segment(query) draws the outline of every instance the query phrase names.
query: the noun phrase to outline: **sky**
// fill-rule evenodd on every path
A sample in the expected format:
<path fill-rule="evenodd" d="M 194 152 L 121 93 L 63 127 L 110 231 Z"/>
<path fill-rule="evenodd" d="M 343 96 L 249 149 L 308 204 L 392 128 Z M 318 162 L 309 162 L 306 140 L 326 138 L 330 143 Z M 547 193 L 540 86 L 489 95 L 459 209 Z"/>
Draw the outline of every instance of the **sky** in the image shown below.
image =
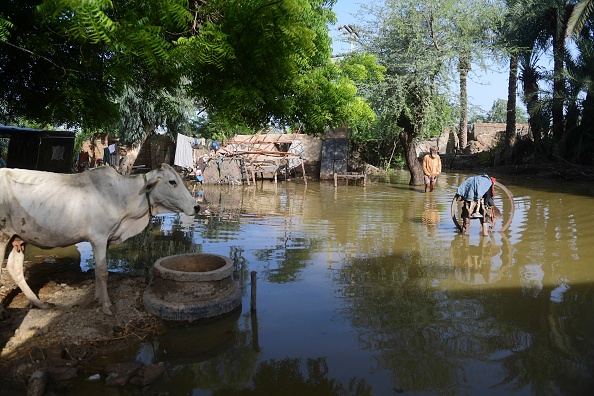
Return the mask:
<path fill-rule="evenodd" d="M 475 66 L 468 77 L 468 97 L 469 105 L 481 107 L 486 112 L 491 110 L 493 103 L 498 99 L 507 100 L 508 76 L 508 68 L 501 66 L 498 71 L 494 70 L 483 72 Z M 357 12 L 365 0 L 338 0 L 333 9 L 337 17 L 337 24 L 330 26 L 330 35 L 333 40 L 333 54 L 346 53 L 350 51 L 350 47 L 348 43 L 340 42 L 341 36 L 344 40 L 344 30 L 339 31 L 338 26 L 353 24 L 357 22 L 354 16 Z M 458 85 L 454 84 L 454 89 L 458 92 Z"/>

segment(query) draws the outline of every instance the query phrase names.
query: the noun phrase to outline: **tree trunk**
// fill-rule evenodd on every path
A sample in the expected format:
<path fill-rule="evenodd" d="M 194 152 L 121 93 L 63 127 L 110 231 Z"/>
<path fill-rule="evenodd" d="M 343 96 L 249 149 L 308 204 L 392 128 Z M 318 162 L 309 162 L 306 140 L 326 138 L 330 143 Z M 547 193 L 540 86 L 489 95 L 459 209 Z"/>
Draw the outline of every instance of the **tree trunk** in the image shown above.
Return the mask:
<path fill-rule="evenodd" d="M 581 137 L 587 139 L 587 137 L 594 138 L 594 90 L 590 90 L 587 94 L 585 99 L 582 103 L 583 109 L 582 113 L 581 132 Z M 581 164 L 588 165 L 594 165 L 594 153 L 591 148 L 584 150 L 580 150 L 580 155 L 579 160 Z"/>
<path fill-rule="evenodd" d="M 459 64 L 458 68 L 460 81 L 460 117 L 459 132 L 460 150 L 464 152 L 468 143 L 468 108 L 467 85 L 467 75 L 471 68 L 469 57 L 465 56 L 461 56 L 459 60 Z"/>
<path fill-rule="evenodd" d="M 415 186 L 424 184 L 422 167 L 416 153 L 416 148 L 414 142 L 414 137 L 416 136 L 415 128 L 412 122 L 405 115 L 401 115 L 397 123 L 403 130 L 400 134 L 400 141 L 404 149 L 407 166 L 411 175 L 409 185 L 413 185 Z"/>
<path fill-rule="evenodd" d="M 565 96 L 564 63 L 565 49 L 564 45 L 565 41 L 565 30 L 566 22 L 565 11 L 562 6 L 557 10 L 556 25 L 553 29 L 552 39 L 553 43 L 554 70 L 553 79 L 552 121 L 552 127 L 554 147 L 554 151 L 558 156 L 563 156 L 565 147 L 560 145 L 564 132 L 564 103 L 563 99 Z"/>
<path fill-rule="evenodd" d="M 539 99 L 538 94 L 538 82 L 537 73 L 533 66 L 529 64 L 525 64 L 522 75 L 524 95 L 526 105 L 529 118 L 530 129 L 533 135 L 535 150 L 535 156 L 542 154 L 542 116 L 538 104 Z M 529 63 L 528 59 L 526 63 Z"/>
<path fill-rule="evenodd" d="M 508 165 L 513 163 L 513 150 L 515 142 L 516 132 L 516 91 L 517 83 L 518 61 L 517 53 L 514 52 L 510 58 L 510 66 L 508 86 L 508 93 L 505 138 L 504 159 L 504 164 Z"/>

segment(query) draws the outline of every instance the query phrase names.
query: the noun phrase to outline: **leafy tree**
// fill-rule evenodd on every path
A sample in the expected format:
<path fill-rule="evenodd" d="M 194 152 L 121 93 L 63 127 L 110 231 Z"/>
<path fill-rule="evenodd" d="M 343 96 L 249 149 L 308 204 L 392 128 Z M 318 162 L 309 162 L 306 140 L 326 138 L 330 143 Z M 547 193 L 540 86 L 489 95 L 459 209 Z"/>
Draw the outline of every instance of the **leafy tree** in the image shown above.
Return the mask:
<path fill-rule="evenodd" d="M 327 33 L 327 23 L 334 20 L 333 14 L 327 6 L 334 2 L 291 0 L 279 2 L 258 1 L 246 4 L 242 1 L 221 1 L 222 11 L 225 17 L 216 24 L 206 25 L 204 35 L 183 41 L 182 51 L 186 54 L 185 63 L 192 84 L 190 88 L 193 96 L 199 97 L 210 115 L 216 113 L 218 119 L 224 118 L 236 124 L 244 123 L 251 126 L 260 126 L 272 122 L 279 125 L 300 126 L 307 133 L 323 133 L 327 127 L 334 127 L 358 122 L 360 118 L 369 118 L 373 114 L 356 95 L 357 91 L 353 78 L 368 78 L 352 72 L 357 68 L 350 66 L 358 62 L 359 71 L 367 75 L 375 75 L 373 59 L 368 56 L 356 58 L 336 64 L 330 62 L 331 41 Z M 227 51 L 221 52 L 218 58 L 223 65 L 200 62 L 201 51 L 192 49 L 204 47 L 208 44 L 203 40 L 216 38 Z"/>
<path fill-rule="evenodd" d="M 387 69 L 384 81 L 371 87 L 367 87 L 368 98 L 379 119 L 377 124 L 385 129 L 385 133 L 398 137 L 411 176 L 410 185 L 419 185 L 423 183 L 423 175 L 421 166 L 416 154 L 416 141 L 430 134 L 429 125 L 443 125 L 445 121 L 444 115 L 437 110 L 441 106 L 440 84 L 445 82 L 443 78 L 446 68 L 446 53 L 438 49 L 431 32 L 440 32 L 445 29 L 443 22 L 434 12 L 434 4 L 430 2 L 403 1 L 397 2 L 387 1 L 382 5 L 375 4 L 362 7 L 368 18 L 362 36 L 362 45 L 367 52 L 376 55 L 381 65 Z"/>
<path fill-rule="evenodd" d="M 257 127 L 271 123 L 302 126 L 306 133 L 322 133 L 329 127 L 354 123 L 374 116 L 368 106 L 358 97 L 352 71 L 357 68 L 344 69 L 330 62 L 330 41 L 327 23 L 335 20 L 331 8 L 334 0 L 287 0 L 276 2 L 266 1 L 215 0 L 210 2 L 190 2 L 186 0 L 64 0 L 26 1 L 8 0 L 0 5 L 0 15 L 14 24 L 13 33 L 1 44 L 6 50 L 0 54 L 0 81 L 7 88 L 0 93 L 0 104 L 10 116 L 94 129 L 115 130 L 138 143 L 159 126 L 168 128 L 186 126 L 197 113 L 189 110 L 191 106 L 229 124 Z M 372 58 L 360 58 L 363 67 L 374 74 Z"/>
<path fill-rule="evenodd" d="M 567 0 L 551 0 L 549 7 L 545 12 L 551 27 L 550 32 L 552 39 L 554 67 L 553 76 L 552 123 L 552 127 L 553 139 L 555 143 L 555 147 L 559 149 L 558 154 L 563 154 L 565 147 L 565 140 L 566 136 L 564 128 L 564 103 L 563 99 L 565 92 L 564 65 L 565 50 L 566 52 L 565 42 L 568 20 L 573 7 Z"/>
<path fill-rule="evenodd" d="M 117 108 L 108 98 L 115 90 L 114 82 L 107 78 L 103 70 L 112 62 L 101 50 L 100 46 L 84 45 L 66 40 L 61 31 L 48 28 L 36 7 L 39 1 L 31 1 L 7 0 L 0 3 L 0 14 L 13 25 L 9 35 L 0 44 L 0 83 L 4 87 L 0 92 L 0 107 L 3 111 L 5 119 L 12 120 L 24 118 L 40 123 L 56 125 L 99 125 L 101 120 L 113 117 Z"/>
<path fill-rule="evenodd" d="M 572 161 L 588 161 L 590 148 L 587 136 L 579 136 L 587 131 L 584 121 L 588 119 L 586 106 L 581 99 L 588 96 L 588 74 L 581 71 L 593 68 L 587 61 L 582 65 L 582 61 L 588 59 L 586 47 L 577 43 L 591 41 L 592 31 L 591 1 L 554 0 L 544 1 L 520 0 L 507 1 L 506 26 L 503 35 L 507 44 L 518 57 L 520 76 L 524 89 L 524 99 L 530 117 L 529 121 L 534 139 L 535 158 L 556 160 L 560 158 Z M 546 70 L 538 64 L 538 60 L 552 55 L 553 70 Z M 575 56 L 570 56 L 565 40 L 568 36 L 575 40 L 576 44 L 572 52 Z M 512 82 L 510 77 L 510 91 Z"/>
<path fill-rule="evenodd" d="M 507 122 L 508 106 L 508 102 L 502 99 L 498 99 L 493 102 L 492 109 L 488 112 L 486 116 L 482 118 L 482 122 L 505 123 Z M 517 106 L 515 110 L 518 115 L 516 121 L 520 123 L 525 123 L 527 120 L 526 116 L 522 109 Z"/>
<path fill-rule="evenodd" d="M 234 124 L 225 119 L 216 118 L 216 115 L 199 115 L 192 121 L 193 129 L 198 135 L 207 139 L 210 139 L 218 141 L 224 141 L 235 135 L 248 135 L 256 133 L 258 131 L 243 124 Z"/>

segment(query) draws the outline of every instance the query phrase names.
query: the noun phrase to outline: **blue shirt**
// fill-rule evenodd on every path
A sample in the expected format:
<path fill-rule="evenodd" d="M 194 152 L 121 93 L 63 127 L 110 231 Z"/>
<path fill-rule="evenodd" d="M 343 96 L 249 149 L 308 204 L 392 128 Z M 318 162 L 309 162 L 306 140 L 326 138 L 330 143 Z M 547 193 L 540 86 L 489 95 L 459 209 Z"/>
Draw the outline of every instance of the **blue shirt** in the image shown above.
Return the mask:
<path fill-rule="evenodd" d="M 457 194 L 463 197 L 465 201 L 477 200 L 483 197 L 483 195 L 492 187 L 492 182 L 489 176 L 485 174 L 481 175 L 467 178 L 457 189 Z"/>

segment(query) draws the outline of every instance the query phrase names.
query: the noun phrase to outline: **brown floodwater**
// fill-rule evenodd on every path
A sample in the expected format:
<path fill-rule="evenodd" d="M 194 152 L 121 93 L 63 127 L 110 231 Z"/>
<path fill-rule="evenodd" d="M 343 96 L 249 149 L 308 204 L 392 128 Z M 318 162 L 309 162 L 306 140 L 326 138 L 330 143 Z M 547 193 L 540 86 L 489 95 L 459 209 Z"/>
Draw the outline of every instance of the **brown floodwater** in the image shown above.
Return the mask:
<path fill-rule="evenodd" d="M 594 185 L 492 174 L 513 193 L 514 216 L 508 231 L 480 237 L 478 220 L 472 222 L 470 236 L 459 235 L 450 216 L 450 204 L 457 187 L 470 173 L 443 173 L 434 193 L 425 194 L 422 187 L 410 187 L 407 171 L 372 179 L 366 186 L 340 180 L 337 188 L 330 182 L 259 183 L 248 187 L 189 186 L 206 206 L 206 213 L 193 218 L 166 216 L 157 217 L 149 231 L 109 251 L 111 270 L 138 272 L 147 271 L 141 263 L 172 254 L 201 252 L 225 255 L 234 260 L 234 276 L 243 291 L 242 308 L 219 321 L 178 327 L 159 339 L 138 345 L 117 355 L 99 357 L 104 361 L 135 359 L 144 363 L 165 361 L 169 369 L 148 389 L 151 393 L 168 392 L 172 395 L 368 395 L 423 394 L 438 395 L 553 394 L 586 394 L 594 389 Z M 103 389 L 101 383 L 82 379 L 69 394 L 135 394 Z M 257 271 L 257 313 L 250 314 L 250 271 Z M 89 246 L 79 244 L 83 267 L 93 265 Z M 505 194 L 496 201 L 505 216 L 511 213 Z"/>

